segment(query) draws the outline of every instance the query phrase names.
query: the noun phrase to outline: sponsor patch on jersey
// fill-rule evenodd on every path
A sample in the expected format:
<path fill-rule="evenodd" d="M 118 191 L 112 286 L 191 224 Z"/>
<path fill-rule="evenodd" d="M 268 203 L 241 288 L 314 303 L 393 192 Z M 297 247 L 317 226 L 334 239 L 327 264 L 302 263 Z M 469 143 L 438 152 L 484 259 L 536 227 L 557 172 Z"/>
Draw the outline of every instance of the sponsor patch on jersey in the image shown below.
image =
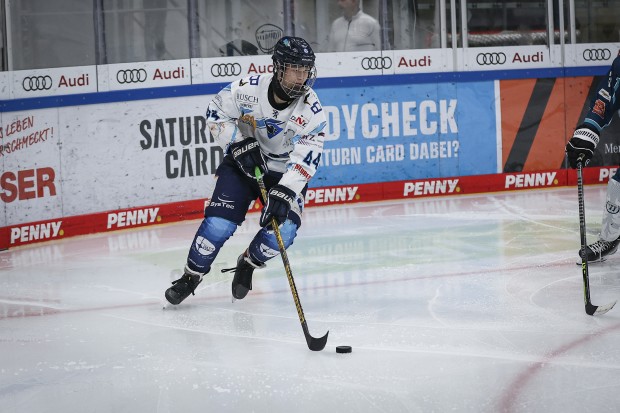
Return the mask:
<path fill-rule="evenodd" d="M 599 91 L 599 95 L 603 98 L 608 101 L 611 101 L 611 97 L 609 93 L 604 89 L 600 89 Z"/>
<path fill-rule="evenodd" d="M 598 115 L 599 117 L 604 118 L 605 113 L 606 105 L 602 100 L 598 99 L 594 102 L 594 107 L 592 108 L 592 112 Z"/>
<path fill-rule="evenodd" d="M 306 120 L 302 115 L 293 115 L 290 117 L 290 121 L 297 125 L 304 127 L 307 126 L 308 122 L 307 118 Z"/>
<path fill-rule="evenodd" d="M 245 123 L 246 124 L 252 127 L 252 129 L 256 129 L 256 121 L 254 116 L 248 114 L 244 114 L 239 118 L 239 122 Z"/>
<path fill-rule="evenodd" d="M 258 102 L 258 97 L 249 94 L 241 93 L 238 92 L 236 95 L 237 96 L 237 100 L 244 102 L 254 103 L 257 104 Z"/>
<path fill-rule="evenodd" d="M 300 174 L 305 180 L 309 181 L 312 177 L 301 165 L 297 164 L 293 167 L 293 170 Z"/>

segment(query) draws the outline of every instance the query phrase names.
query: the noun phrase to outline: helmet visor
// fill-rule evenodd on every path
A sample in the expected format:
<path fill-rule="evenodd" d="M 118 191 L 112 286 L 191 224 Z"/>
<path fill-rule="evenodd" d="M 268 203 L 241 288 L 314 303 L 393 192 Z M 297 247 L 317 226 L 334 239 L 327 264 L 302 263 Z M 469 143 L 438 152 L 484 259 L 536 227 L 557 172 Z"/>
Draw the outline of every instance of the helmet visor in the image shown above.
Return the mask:
<path fill-rule="evenodd" d="M 277 70 L 276 77 L 282 89 L 290 98 L 296 98 L 306 93 L 312 86 L 316 78 L 316 66 L 308 66 L 283 62 L 277 62 L 276 66 Z"/>

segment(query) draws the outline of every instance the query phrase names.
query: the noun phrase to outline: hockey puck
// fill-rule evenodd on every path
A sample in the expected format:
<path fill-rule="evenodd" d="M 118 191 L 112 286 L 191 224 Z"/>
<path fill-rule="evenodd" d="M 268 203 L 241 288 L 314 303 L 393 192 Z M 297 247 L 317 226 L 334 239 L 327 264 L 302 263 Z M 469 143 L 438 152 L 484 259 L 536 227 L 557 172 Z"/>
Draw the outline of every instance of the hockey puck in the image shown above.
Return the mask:
<path fill-rule="evenodd" d="M 336 348 L 336 352 L 339 353 L 351 353 L 352 351 L 352 347 L 350 346 L 337 346 Z"/>

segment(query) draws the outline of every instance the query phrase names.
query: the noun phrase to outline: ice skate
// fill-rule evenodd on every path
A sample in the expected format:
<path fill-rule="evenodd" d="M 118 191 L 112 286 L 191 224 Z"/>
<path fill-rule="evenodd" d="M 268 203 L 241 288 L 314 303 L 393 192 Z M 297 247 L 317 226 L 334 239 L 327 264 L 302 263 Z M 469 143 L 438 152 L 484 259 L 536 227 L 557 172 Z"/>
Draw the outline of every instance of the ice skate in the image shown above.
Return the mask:
<path fill-rule="evenodd" d="M 605 256 L 606 257 L 616 252 L 620 243 L 620 237 L 613 241 L 607 241 L 600 239 L 592 244 L 586 246 L 586 257 L 588 262 L 601 262 L 606 260 Z M 583 258 L 581 249 L 579 253 L 580 258 Z"/>
<path fill-rule="evenodd" d="M 203 275 L 194 272 L 185 267 L 185 272 L 181 278 L 172 282 L 172 287 L 168 288 L 165 293 L 165 296 L 168 302 L 174 305 L 178 305 L 191 294 L 193 295 L 196 288 L 202 281 Z"/>
<path fill-rule="evenodd" d="M 252 279 L 253 271 L 257 268 L 261 268 L 265 267 L 265 263 L 259 264 L 255 263 L 249 256 L 246 251 L 239 256 L 237 262 L 237 267 L 222 270 L 222 272 L 235 271 L 234 277 L 232 281 L 232 294 L 235 299 L 243 299 L 252 288 Z"/>

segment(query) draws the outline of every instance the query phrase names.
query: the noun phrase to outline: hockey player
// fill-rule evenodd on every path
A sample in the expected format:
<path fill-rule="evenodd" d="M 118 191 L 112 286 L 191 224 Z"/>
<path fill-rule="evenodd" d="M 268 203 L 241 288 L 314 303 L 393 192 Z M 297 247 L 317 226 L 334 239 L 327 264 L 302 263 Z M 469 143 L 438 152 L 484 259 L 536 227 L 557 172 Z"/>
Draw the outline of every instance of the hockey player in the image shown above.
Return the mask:
<path fill-rule="evenodd" d="M 584 167 L 593 156 L 595 148 L 599 142 L 599 137 L 602 130 L 611 123 L 614 115 L 620 108 L 620 54 L 614 60 L 607 76 L 598 85 L 596 95 L 592 98 L 589 110 L 583 123 L 576 128 L 572 137 L 566 145 L 566 152 L 570 166 L 575 169 L 580 158 Z M 586 256 L 588 261 L 602 260 L 605 256 L 615 253 L 620 243 L 620 168 L 608 182 L 606 200 L 606 207 L 603 213 L 602 226 L 598 241 L 586 246 Z M 580 257 L 583 254 L 579 250 Z"/>
<path fill-rule="evenodd" d="M 311 88 L 316 78 L 315 56 L 310 46 L 304 39 L 296 37 L 283 37 L 276 44 L 273 54 L 273 74 L 249 76 L 234 82 L 222 89 L 209 104 L 206 114 L 207 123 L 211 134 L 226 154 L 216 173 L 217 182 L 209 204 L 205 209 L 204 218 L 196 233 L 189 251 L 183 275 L 164 294 L 171 304 L 179 304 L 193 292 L 208 272 L 222 246 L 244 220 L 250 204 L 260 196 L 260 189 L 254 175 L 257 165 L 263 173 L 268 195 L 260 217 L 260 229 L 247 248 L 238 258 L 232 283 L 232 296 L 242 300 L 252 288 L 252 276 L 255 269 L 264 267 L 266 262 L 279 254 L 279 248 L 270 222 L 274 217 L 280 226 L 280 230 L 286 249 L 292 244 L 300 225 L 307 186 L 320 162 L 323 146 L 326 119 L 317 95 Z"/>

